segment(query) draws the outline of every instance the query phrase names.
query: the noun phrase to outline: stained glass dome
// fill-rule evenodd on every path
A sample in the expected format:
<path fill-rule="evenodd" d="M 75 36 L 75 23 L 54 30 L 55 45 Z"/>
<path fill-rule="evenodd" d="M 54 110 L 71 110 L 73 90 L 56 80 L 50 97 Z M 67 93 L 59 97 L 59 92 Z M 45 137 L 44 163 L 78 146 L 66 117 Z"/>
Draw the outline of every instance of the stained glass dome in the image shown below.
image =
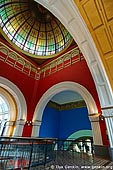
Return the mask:
<path fill-rule="evenodd" d="M 26 54 L 36 58 L 49 58 L 52 56 L 54 56 L 66 48 L 72 42 L 72 38 L 70 34 L 58 19 L 46 9 L 36 2 L 32 0 L 1 0 L 0 13 L 1 14 L 0 21 L 1 27 L 3 31 L 3 35 L 5 32 L 5 36 L 9 38 L 11 41 L 13 43 Z"/>

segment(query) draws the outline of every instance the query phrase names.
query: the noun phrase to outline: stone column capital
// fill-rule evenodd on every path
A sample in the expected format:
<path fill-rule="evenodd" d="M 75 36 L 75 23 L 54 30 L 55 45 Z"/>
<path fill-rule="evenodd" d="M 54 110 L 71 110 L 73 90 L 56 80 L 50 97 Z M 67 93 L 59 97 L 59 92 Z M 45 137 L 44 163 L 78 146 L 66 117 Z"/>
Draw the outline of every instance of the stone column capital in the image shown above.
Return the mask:
<path fill-rule="evenodd" d="M 25 125 L 25 120 L 23 119 L 18 119 L 20 120 L 16 120 L 15 124 L 18 125 Z"/>
<path fill-rule="evenodd" d="M 32 132 L 31 136 L 34 137 L 38 137 L 39 135 L 40 126 L 42 121 L 38 120 L 34 120 L 32 123 L 33 129 L 32 127 Z"/>
<path fill-rule="evenodd" d="M 34 120 L 32 123 L 33 126 L 40 126 L 42 121 L 38 120 Z"/>
<path fill-rule="evenodd" d="M 93 113 L 95 114 L 90 114 L 88 115 L 91 122 L 99 122 L 99 119 L 100 113 Z"/>

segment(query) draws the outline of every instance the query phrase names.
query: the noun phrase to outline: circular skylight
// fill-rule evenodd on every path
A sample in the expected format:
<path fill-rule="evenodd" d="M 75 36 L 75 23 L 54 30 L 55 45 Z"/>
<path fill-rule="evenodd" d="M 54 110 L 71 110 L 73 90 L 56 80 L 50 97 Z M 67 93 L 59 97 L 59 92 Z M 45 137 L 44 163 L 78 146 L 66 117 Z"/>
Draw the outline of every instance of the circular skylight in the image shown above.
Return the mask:
<path fill-rule="evenodd" d="M 58 19 L 54 16 L 46 9 L 39 4 L 32 0 L 1 0 L 1 4 L 0 11 L 1 16 L 0 21 L 1 27 L 6 36 L 23 51 L 25 52 L 25 54 L 29 55 L 36 58 L 48 58 L 52 56 L 54 56 L 66 48 L 72 42 L 72 38 L 68 31 L 66 29 Z"/>

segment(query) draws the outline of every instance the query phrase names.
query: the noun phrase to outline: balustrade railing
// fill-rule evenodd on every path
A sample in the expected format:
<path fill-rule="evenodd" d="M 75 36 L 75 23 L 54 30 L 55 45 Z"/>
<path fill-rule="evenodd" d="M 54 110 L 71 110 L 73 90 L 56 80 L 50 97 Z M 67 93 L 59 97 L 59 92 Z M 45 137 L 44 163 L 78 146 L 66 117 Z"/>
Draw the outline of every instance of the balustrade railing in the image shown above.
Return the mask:
<path fill-rule="evenodd" d="M 31 167 L 35 167 L 39 165 L 45 165 L 49 162 L 55 160 L 55 156 L 56 157 L 54 149 L 56 141 L 55 139 L 45 139 L 39 138 L 41 139 L 25 138 L 17 138 L 1 137 L 0 144 L 0 169 L 4 170 L 8 170 L 8 169 L 12 170 L 16 169 L 20 169 L 24 168 L 25 169 L 30 170 Z"/>
<path fill-rule="evenodd" d="M 49 139 L 43 138 L 34 138 L 14 137 L 0 137 L 0 169 L 5 170 L 17 170 L 15 169 L 22 170 L 24 169 L 29 170 L 35 169 L 37 170 L 39 166 L 46 166 L 52 162 L 52 164 L 55 164 L 59 155 L 59 153 L 67 151 L 71 153 L 74 152 L 81 153 L 83 154 L 84 152 L 89 154 L 93 154 L 93 144 L 91 140 L 90 141 L 78 140 L 71 139 L 67 140 L 61 140 L 53 138 L 47 138 Z"/>

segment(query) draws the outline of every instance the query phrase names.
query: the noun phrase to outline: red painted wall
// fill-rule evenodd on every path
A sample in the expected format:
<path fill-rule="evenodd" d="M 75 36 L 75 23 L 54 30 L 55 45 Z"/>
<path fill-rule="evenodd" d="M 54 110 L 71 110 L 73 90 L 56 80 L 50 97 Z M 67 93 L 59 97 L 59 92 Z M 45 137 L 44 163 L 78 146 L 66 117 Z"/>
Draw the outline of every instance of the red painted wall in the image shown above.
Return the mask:
<path fill-rule="evenodd" d="M 39 81 L 37 81 L 34 79 L 29 77 L 16 69 L 15 69 L 12 67 L 6 64 L 1 61 L 0 62 L 0 76 L 1 76 L 8 79 L 9 80 L 15 84 L 20 90 L 23 94 L 25 98 L 27 105 L 27 113 L 28 111 L 27 116 L 28 114 L 27 120 L 32 120 L 32 118 L 36 104 L 37 100 L 36 101 L 36 96 L 34 95 L 38 92 L 35 92 L 39 89 L 37 89 Z M 29 136 L 31 134 L 30 130 L 29 132 Z"/>
<path fill-rule="evenodd" d="M 30 77 L 29 77 L 18 70 L 10 66 L 2 61 L 0 61 L 0 76 L 2 76 L 6 78 L 12 82 L 16 85 L 17 85 L 23 94 L 26 100 L 27 106 L 27 120 L 32 120 L 33 115 L 36 105 L 41 97 L 48 89 L 49 88 L 56 84 L 60 82 L 66 81 L 70 81 L 78 83 L 84 86 L 92 95 L 97 105 L 98 110 L 99 112 L 101 111 L 98 96 L 96 90 L 95 85 L 85 60 L 81 60 L 81 61 L 74 64 L 73 65 L 66 68 L 39 80 L 36 80 Z M 23 131 L 23 136 L 31 136 L 32 126 L 29 126 L 29 128 L 26 124 Z M 108 144 L 108 141 L 106 141 L 106 136 L 105 138 L 103 130 L 105 127 L 105 122 L 104 125 L 100 125 L 102 133 L 104 143 Z"/>
<path fill-rule="evenodd" d="M 100 113 L 100 106 L 98 97 L 94 83 L 94 82 L 91 75 L 86 63 L 85 60 L 80 60 L 82 61 L 78 62 L 71 66 L 59 71 L 58 72 L 51 75 L 40 80 L 38 88 L 39 92 L 38 94 L 38 98 L 39 98 L 43 95 L 42 94 L 46 92 L 46 90 L 57 83 L 59 83 L 65 81 L 70 81 L 78 83 L 82 85 L 91 93 L 95 100 L 99 111 Z"/>
<path fill-rule="evenodd" d="M 70 81 L 78 83 L 84 86 L 92 95 L 96 103 L 98 110 L 98 112 L 101 112 L 100 104 L 97 93 L 95 85 L 93 79 L 91 75 L 88 67 L 85 60 L 83 60 L 81 61 L 76 63 L 70 67 L 68 67 L 65 69 L 58 71 L 58 72 L 51 75 L 40 80 L 39 84 L 38 89 L 37 99 L 39 100 L 44 93 L 51 87 L 56 84 L 65 81 Z M 105 131 L 106 127 L 105 122 L 101 122 L 100 120 L 100 127 L 102 135 L 103 143 L 105 145 L 109 145 L 109 142 L 106 135 Z"/>

